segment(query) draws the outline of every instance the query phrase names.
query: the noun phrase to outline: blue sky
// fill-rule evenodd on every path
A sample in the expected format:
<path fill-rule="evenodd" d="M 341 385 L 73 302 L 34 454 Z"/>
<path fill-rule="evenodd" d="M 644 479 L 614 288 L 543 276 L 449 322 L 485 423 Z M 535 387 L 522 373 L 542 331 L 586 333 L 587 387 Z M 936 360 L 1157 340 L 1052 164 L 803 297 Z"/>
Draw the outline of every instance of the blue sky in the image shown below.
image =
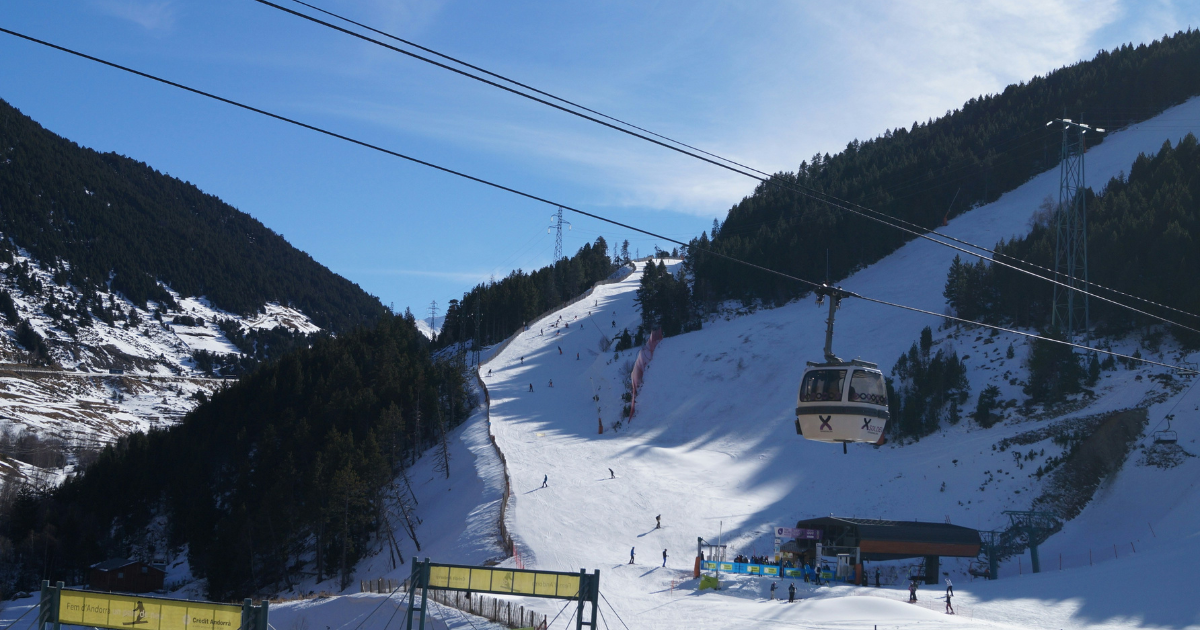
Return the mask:
<path fill-rule="evenodd" d="M 941 114 L 968 100 L 1127 42 L 1145 42 L 1200 23 L 1200 2 L 1067 1 L 897 2 L 461 2 L 434 0 L 309 0 L 332 10 L 656 131 L 768 171 L 792 170 L 815 152 L 837 152 L 850 141 Z M 753 190 L 754 182 L 306 22 L 249 0 L 10 0 L 0 6 L 0 25 L 683 240 L 695 235 Z M 257 218 L 324 264 L 388 303 L 424 316 L 432 299 L 443 305 L 480 281 L 549 263 L 554 239 L 546 230 L 553 209 L 137 78 L 0 34 L 0 96 L 48 128 L 85 146 L 125 154 L 198 186 Z M 573 216 L 563 246 L 570 252 L 599 235 L 647 254 L 655 240 Z"/>

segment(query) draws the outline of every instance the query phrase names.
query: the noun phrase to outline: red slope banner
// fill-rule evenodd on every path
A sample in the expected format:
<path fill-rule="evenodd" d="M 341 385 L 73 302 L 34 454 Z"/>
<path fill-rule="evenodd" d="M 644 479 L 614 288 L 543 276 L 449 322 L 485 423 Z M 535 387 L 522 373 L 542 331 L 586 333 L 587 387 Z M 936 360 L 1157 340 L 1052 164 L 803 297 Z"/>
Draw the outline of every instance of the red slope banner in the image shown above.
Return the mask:
<path fill-rule="evenodd" d="M 661 341 L 663 337 L 661 328 L 654 331 L 648 340 L 643 346 L 640 351 L 631 374 L 631 388 L 630 421 L 633 418 L 636 410 L 636 398 L 642 382 L 644 373 L 648 366 L 658 345 Z"/>

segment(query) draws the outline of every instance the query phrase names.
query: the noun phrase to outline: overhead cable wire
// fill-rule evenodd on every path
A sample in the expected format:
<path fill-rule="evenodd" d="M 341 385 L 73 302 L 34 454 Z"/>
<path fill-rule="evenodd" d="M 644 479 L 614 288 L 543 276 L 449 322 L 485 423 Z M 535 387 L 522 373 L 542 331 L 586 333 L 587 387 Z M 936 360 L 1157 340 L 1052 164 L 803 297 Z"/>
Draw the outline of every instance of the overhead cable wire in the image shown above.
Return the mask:
<path fill-rule="evenodd" d="M 560 615 L 565 611 L 566 607 L 570 605 L 574 600 L 569 598 L 564 605 L 552 620 L 543 627 L 547 628 L 551 628 Z"/>
<path fill-rule="evenodd" d="M 10 630 L 18 622 L 24 617 L 34 610 L 40 610 L 40 606 L 30 606 L 25 612 L 20 615 L 10 623 L 1 630 Z"/>
<path fill-rule="evenodd" d="M 514 94 L 559 110 L 564 113 L 574 115 L 611 129 L 662 147 L 730 171 L 767 184 L 797 192 L 818 202 L 825 203 L 841 210 L 899 230 L 920 238 L 939 244 L 981 259 L 990 259 L 982 254 L 951 245 L 947 242 L 938 240 L 928 234 L 934 234 L 943 238 L 980 251 L 992 254 L 991 262 L 1053 284 L 1072 290 L 1077 293 L 1097 299 L 1159 321 L 1168 324 L 1200 334 L 1200 331 L 1157 315 L 1087 291 L 1078 287 L 1073 287 L 1068 284 L 1009 263 L 1002 263 L 994 257 L 999 256 L 1013 259 L 1025 264 L 1057 274 L 1048 268 L 997 252 L 988 247 L 976 244 L 939 232 L 935 229 L 925 228 L 917 224 L 853 202 L 835 197 L 830 194 L 811 187 L 781 181 L 774 176 L 753 167 L 721 157 L 672 139 L 653 132 L 645 132 L 662 139 L 656 139 L 614 124 L 557 104 L 527 93 L 476 75 L 445 64 L 439 61 L 394 46 L 390 44 L 331 23 L 319 18 L 279 5 L 269 0 L 254 0 L 260 4 L 271 7 L 308 21 L 376 45 L 441 68 L 457 74 Z M 373 31 L 395 40 L 423 50 L 430 50 L 384 32 L 359 23 L 351 19 L 345 18 L 298 0 L 291 0 L 298 3 L 342 20 L 348 23 L 358 25 L 365 29 Z M 1122 295 L 1189 316 L 1200 320 L 1200 315 L 1181 310 L 1177 308 L 1160 304 L 1119 290 L 1101 286 L 1097 283 L 1084 281 L 1090 286 L 1103 288 Z M 458 60 L 453 60 L 458 64 L 486 73 L 512 84 L 521 85 L 540 94 L 548 94 L 515 81 Z M 561 102 L 570 103 L 572 107 L 579 107 L 590 112 L 594 110 L 579 106 L 556 96 L 547 95 Z M 619 123 L 644 131 L 642 128 L 623 121 Z M 451 56 L 440 53 L 432 53 L 452 60 Z M 688 150 L 680 149 L 680 145 L 699 152 L 697 154 Z M 607 119 L 618 121 L 610 116 L 597 113 Z M 908 228 L 902 227 L 897 223 L 905 224 Z M 673 143 L 679 146 L 666 143 Z"/>
<path fill-rule="evenodd" d="M 745 168 L 751 168 L 737 162 L 657 133 L 634 124 L 603 113 L 580 104 L 533 87 L 524 83 L 410 41 L 338 14 L 299 0 L 290 0 L 331 17 L 405 44 L 436 56 L 554 100 L 637 130 L 726 162 Z M 264 2 L 278 8 L 283 8 L 268 2 Z"/>
<path fill-rule="evenodd" d="M 629 630 L 628 626 L 623 620 L 618 613 L 613 605 L 607 599 L 605 595 L 601 592 L 598 592 L 603 600 L 609 607 L 624 627 Z"/>
<path fill-rule="evenodd" d="M 293 119 L 108 61 L 68 48 L 0 27 L 1 32 L 183 90 L 360 146 L 522 197 L 656 238 L 684 247 L 693 252 L 703 253 L 816 288 L 825 285 L 721 253 L 702 248 L 625 223 L 557 202 L 501 184 L 433 163 L 313 125 Z M 1009 329 L 994 325 L 946 315 L 845 291 L 851 297 L 959 322 L 1118 357 L 1188 373 L 1193 371 L 1186 368 L 1126 355 L 1102 349 Z"/>

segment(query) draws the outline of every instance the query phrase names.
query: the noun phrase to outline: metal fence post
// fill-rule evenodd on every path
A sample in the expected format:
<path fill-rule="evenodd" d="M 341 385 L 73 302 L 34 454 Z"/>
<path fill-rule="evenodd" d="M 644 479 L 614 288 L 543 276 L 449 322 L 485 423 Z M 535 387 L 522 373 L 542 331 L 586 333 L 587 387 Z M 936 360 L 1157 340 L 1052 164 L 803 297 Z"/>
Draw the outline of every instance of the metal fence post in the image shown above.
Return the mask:
<path fill-rule="evenodd" d="M 64 587 L 64 582 L 58 581 L 54 589 L 52 601 L 52 605 L 50 613 L 53 618 L 53 630 L 60 630 L 60 623 L 58 611 L 60 606 L 61 592 Z"/>

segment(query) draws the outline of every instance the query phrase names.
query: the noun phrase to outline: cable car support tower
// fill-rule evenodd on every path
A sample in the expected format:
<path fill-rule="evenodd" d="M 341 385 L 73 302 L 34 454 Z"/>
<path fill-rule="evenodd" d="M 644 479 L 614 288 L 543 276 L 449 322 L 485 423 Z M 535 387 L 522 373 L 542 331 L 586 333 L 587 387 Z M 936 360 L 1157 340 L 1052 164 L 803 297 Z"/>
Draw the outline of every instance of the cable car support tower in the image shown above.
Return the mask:
<path fill-rule="evenodd" d="M 1068 340 L 1074 340 L 1076 333 L 1088 334 L 1090 317 L 1087 295 L 1077 295 L 1078 290 L 1088 290 L 1088 268 L 1084 155 L 1086 150 L 1085 135 L 1088 131 L 1105 132 L 1100 128 L 1096 128 L 1065 118 L 1049 121 L 1046 126 L 1061 123 L 1063 136 L 1061 154 L 1059 199 L 1054 218 L 1056 237 L 1055 260 L 1055 278 L 1065 286 L 1054 284 L 1052 325 L 1064 333 Z"/>

